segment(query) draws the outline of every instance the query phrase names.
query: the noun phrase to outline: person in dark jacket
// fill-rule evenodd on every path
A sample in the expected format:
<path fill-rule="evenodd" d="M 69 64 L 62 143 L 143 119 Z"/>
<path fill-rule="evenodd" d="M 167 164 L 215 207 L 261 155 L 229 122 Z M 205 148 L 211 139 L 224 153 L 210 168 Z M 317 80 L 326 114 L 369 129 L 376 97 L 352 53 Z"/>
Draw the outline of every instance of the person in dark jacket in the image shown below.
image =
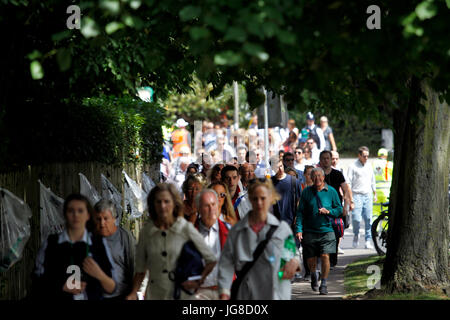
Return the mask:
<path fill-rule="evenodd" d="M 95 236 L 86 229 L 86 225 L 93 213 L 93 209 L 87 198 L 79 194 L 71 194 L 64 202 L 63 211 L 66 222 L 66 228 L 62 233 L 50 235 L 43 243 L 37 256 L 34 276 L 33 297 L 48 300 L 101 300 L 104 293 L 112 293 L 116 285 L 113 275 L 114 271 L 111 262 L 111 256 L 104 239 L 100 236 Z"/>

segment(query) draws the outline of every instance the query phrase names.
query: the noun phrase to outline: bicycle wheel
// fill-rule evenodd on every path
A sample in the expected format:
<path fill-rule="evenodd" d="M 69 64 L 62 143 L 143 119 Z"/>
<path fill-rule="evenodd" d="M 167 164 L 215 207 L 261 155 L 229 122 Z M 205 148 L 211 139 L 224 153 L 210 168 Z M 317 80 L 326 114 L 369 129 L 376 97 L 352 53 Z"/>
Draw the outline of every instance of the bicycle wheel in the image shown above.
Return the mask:
<path fill-rule="evenodd" d="M 372 237 L 374 244 L 376 250 L 379 255 L 385 255 L 386 253 L 387 236 L 388 224 L 388 211 L 383 211 L 372 224 L 371 229 Z"/>

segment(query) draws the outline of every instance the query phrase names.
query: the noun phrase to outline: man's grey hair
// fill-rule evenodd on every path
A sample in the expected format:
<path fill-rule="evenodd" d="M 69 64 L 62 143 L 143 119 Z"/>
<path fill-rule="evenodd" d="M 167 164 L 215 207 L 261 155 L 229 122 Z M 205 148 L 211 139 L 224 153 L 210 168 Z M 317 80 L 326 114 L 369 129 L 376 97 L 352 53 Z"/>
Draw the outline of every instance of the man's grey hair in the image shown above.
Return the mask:
<path fill-rule="evenodd" d="M 99 213 L 105 211 L 110 211 L 114 219 L 117 218 L 117 213 L 115 208 L 115 204 L 110 200 L 106 199 L 101 199 L 101 200 L 97 202 L 94 206 L 94 209 L 96 213 Z"/>
<path fill-rule="evenodd" d="M 200 193 L 196 195 L 195 200 L 196 207 L 199 208 L 200 204 L 200 200 L 202 196 L 206 193 L 213 193 L 216 199 L 216 200 L 218 204 L 218 200 L 219 201 L 217 192 L 215 190 L 209 188 L 203 189 Z"/>
<path fill-rule="evenodd" d="M 323 176 L 325 176 L 325 174 L 322 168 L 318 167 L 314 168 L 313 168 L 310 174 L 310 175 L 312 179 L 314 172 L 321 172 L 319 173 Z"/>

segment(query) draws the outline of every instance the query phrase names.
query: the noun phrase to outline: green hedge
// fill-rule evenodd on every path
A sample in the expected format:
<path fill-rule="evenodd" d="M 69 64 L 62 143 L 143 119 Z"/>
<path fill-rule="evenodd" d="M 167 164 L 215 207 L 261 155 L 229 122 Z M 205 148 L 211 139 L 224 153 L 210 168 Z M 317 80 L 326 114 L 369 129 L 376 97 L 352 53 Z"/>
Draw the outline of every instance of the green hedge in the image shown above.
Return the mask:
<path fill-rule="evenodd" d="M 117 164 L 133 162 L 141 162 L 152 163 L 160 161 L 163 141 L 161 126 L 164 121 L 164 109 L 156 103 L 147 103 L 131 97 L 124 97 L 102 96 L 84 99 L 79 103 L 44 104 L 30 103 L 7 107 L 0 122 L 0 133 L 2 144 L 0 159 L 0 171 L 9 171 L 26 165 L 59 162 L 73 162 L 96 161 L 107 164 Z"/>

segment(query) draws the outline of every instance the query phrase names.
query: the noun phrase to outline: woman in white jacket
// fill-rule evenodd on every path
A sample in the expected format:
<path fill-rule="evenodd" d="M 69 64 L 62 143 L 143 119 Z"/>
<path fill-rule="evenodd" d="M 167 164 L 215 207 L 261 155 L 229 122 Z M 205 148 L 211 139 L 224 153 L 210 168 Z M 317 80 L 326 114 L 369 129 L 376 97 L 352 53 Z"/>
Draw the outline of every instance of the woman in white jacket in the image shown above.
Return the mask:
<path fill-rule="evenodd" d="M 219 261 L 219 272 L 218 281 L 220 298 L 224 300 L 230 299 L 234 272 L 239 273 L 247 262 L 253 260 L 253 253 L 260 242 L 264 240 L 270 229 L 276 229 L 264 250 L 250 270 L 242 279 L 236 298 L 240 300 L 291 300 L 291 281 L 299 264 L 299 255 L 297 250 L 294 258 L 287 262 L 282 269 L 283 275 L 281 279 L 279 277 L 281 254 L 287 238 L 293 235 L 291 228 L 286 222 L 280 221 L 273 215 L 269 211 L 270 206 L 279 199 L 270 179 L 256 179 L 249 185 L 249 199 L 252 205 L 252 210 L 231 229 Z"/>

